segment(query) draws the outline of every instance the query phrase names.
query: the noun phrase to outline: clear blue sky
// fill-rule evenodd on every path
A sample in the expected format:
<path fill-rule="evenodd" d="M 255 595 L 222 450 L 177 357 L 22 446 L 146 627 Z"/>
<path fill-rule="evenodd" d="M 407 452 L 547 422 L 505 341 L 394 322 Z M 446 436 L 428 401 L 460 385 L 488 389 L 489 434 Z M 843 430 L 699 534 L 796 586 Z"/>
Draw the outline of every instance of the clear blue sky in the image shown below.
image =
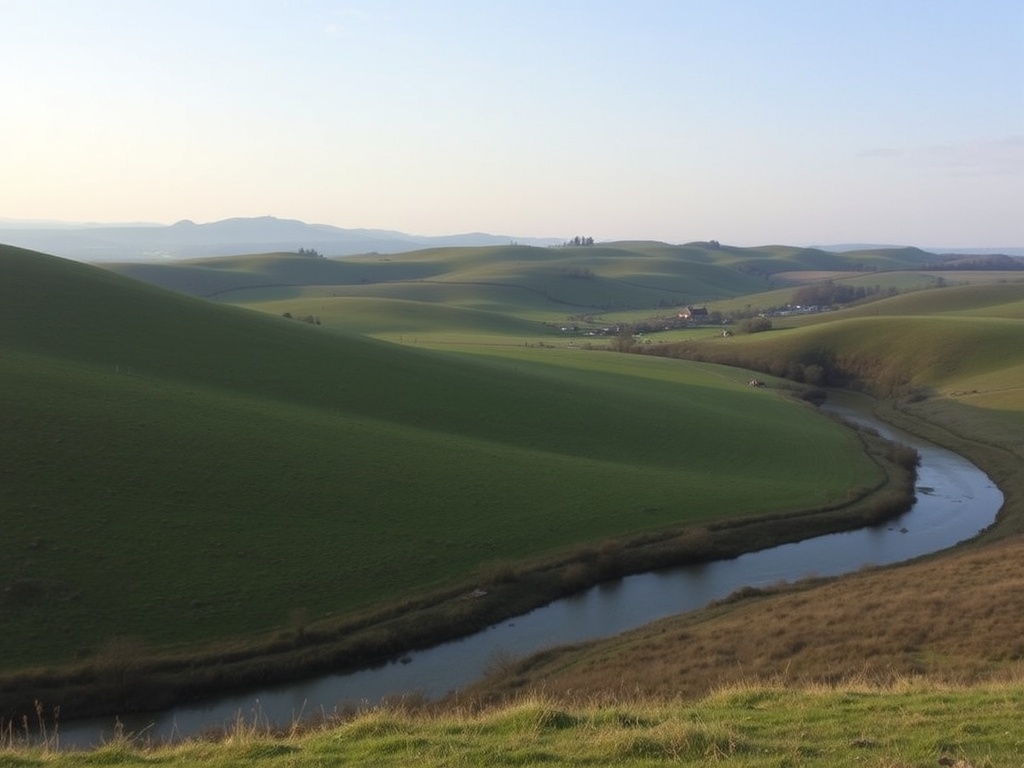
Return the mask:
<path fill-rule="evenodd" d="M 481 231 L 502 235 L 657 239 L 675 242 L 712 238 L 738 245 L 860 242 L 947 246 L 1024 246 L 1024 0 L 65 0 L 0 0 L 0 217 L 84 221 L 207 221 L 236 216 L 271 215 L 345 227 L 390 228 L 423 235 Z"/>

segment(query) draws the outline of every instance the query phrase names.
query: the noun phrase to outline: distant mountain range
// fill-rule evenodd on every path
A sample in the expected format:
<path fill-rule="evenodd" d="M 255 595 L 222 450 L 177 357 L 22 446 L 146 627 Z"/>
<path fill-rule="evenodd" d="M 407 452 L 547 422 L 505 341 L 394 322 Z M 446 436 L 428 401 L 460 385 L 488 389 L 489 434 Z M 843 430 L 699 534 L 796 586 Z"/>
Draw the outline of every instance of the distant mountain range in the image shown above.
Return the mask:
<path fill-rule="evenodd" d="M 76 260 L 92 262 L 128 261 L 136 262 L 312 249 L 328 257 L 372 253 L 392 254 L 433 247 L 482 246 L 516 243 L 543 247 L 563 244 L 563 239 L 493 235 L 479 232 L 441 236 L 419 236 L 391 230 L 348 228 L 264 216 L 251 218 L 232 218 L 200 225 L 186 219 L 171 225 L 148 223 L 83 223 L 0 219 L 0 242 Z M 927 252 L 946 255 L 960 254 L 1024 256 L 1024 247 L 1002 248 L 923 248 Z M 816 246 L 822 250 L 836 252 L 899 247 L 887 245 L 836 244 Z"/>
<path fill-rule="evenodd" d="M 52 221 L 38 222 L 0 219 L 0 242 L 81 261 L 143 261 L 313 249 L 327 257 L 371 253 L 396 253 L 431 247 L 502 245 L 512 243 L 543 246 L 561 244 L 563 240 L 552 238 L 519 238 L 481 233 L 471 233 L 446 236 L 417 236 L 395 231 L 371 229 L 349 229 L 266 216 L 253 218 L 234 218 L 202 224 L 184 220 L 172 225 L 148 224 L 78 224 Z"/>

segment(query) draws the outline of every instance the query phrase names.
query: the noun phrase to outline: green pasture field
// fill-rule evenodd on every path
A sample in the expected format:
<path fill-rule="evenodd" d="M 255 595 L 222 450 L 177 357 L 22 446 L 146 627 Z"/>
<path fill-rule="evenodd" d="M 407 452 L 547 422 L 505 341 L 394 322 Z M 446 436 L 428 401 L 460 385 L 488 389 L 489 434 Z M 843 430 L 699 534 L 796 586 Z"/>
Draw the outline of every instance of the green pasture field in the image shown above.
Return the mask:
<path fill-rule="evenodd" d="M 483 335 L 497 338 L 531 340 L 562 337 L 555 329 L 540 322 L 521 319 L 501 313 L 455 306 L 451 304 L 394 299 L 354 297 L 308 297 L 288 300 L 247 303 L 247 307 L 270 314 L 283 316 L 287 313 L 296 318 L 313 317 L 326 327 L 392 340 L 396 337 L 408 336 L 410 341 L 415 337 L 454 333 L 475 336 Z"/>
<path fill-rule="evenodd" d="M 533 333 L 545 333 L 544 323 L 561 324 L 566 322 L 566 316 L 580 309 L 564 305 L 552 306 L 551 302 L 535 293 L 512 287 L 420 282 L 416 283 L 394 283 L 367 287 L 351 286 L 311 287 L 283 290 L 248 291 L 234 297 L 229 303 L 275 314 L 288 312 L 297 317 L 309 315 L 345 322 L 351 321 L 367 331 L 374 331 L 373 323 L 380 323 L 381 329 L 387 331 L 393 326 L 430 330 L 438 317 L 450 317 L 446 324 L 471 330 L 478 325 L 488 326 L 499 323 L 511 326 L 511 333 L 523 333 L 530 325 Z M 459 310 L 467 312 L 464 320 L 452 321 Z"/>
<path fill-rule="evenodd" d="M 339 295 L 316 295 L 325 289 L 308 289 L 306 294 L 295 298 L 264 301 L 247 301 L 240 306 L 275 315 L 289 314 L 296 318 L 312 318 L 322 326 L 404 344 L 443 348 L 462 345 L 524 346 L 552 345 L 561 347 L 602 348 L 610 346 L 612 338 L 589 333 L 596 329 L 649 319 L 650 312 L 598 314 L 584 318 L 571 318 L 549 311 L 532 311 L 529 305 L 517 304 L 510 307 L 487 305 L 489 309 L 475 309 L 458 305 L 449 291 L 446 301 L 424 301 Z M 651 338 L 661 341 L 720 335 L 722 329 L 697 327 L 656 333 Z"/>
<path fill-rule="evenodd" d="M 709 366 L 610 354 L 522 347 L 511 357 L 437 353 L 381 342 L 327 328 L 168 293 L 95 268 L 5 247 L 0 254 L 0 425 L 1 505 L 6 543 L 0 573 L 5 630 L 0 636 L 0 667 L 6 670 L 89 658 L 116 637 L 132 637 L 150 648 L 193 648 L 223 639 L 271 633 L 293 627 L 296 614 L 309 623 L 446 585 L 468 583 L 496 563 L 530 560 L 611 538 L 734 517 L 815 507 L 848 499 L 853 489 L 874 486 L 879 472 L 852 434 L 779 391 L 749 389 L 742 373 Z"/>

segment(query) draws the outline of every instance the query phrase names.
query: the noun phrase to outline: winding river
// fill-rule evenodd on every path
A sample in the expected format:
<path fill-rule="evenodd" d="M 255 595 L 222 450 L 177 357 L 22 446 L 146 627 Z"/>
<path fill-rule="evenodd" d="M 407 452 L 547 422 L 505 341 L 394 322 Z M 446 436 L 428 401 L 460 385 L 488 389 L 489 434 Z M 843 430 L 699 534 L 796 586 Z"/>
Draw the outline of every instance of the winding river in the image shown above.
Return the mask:
<path fill-rule="evenodd" d="M 239 719 L 287 725 L 299 718 L 330 713 L 343 706 L 375 704 L 385 697 L 414 693 L 434 698 L 464 687 L 480 677 L 489 664 L 504 655 L 523 656 L 549 647 L 614 635 L 672 614 L 698 609 L 745 586 L 761 586 L 813 576 L 834 576 L 867 566 L 891 564 L 953 546 L 992 524 L 1003 502 L 1002 494 L 983 472 L 967 460 L 855 411 L 831 408 L 845 418 L 877 429 L 883 435 L 915 447 L 921 455 L 915 506 L 899 518 L 877 527 L 829 535 L 746 554 L 734 559 L 664 570 L 630 577 L 596 587 L 496 625 L 473 636 L 414 653 L 386 665 L 223 698 L 152 715 L 124 719 L 125 732 L 156 741 L 173 740 L 224 727 Z M 61 724 L 61 747 L 90 747 L 112 738 L 115 722 L 112 718 Z"/>

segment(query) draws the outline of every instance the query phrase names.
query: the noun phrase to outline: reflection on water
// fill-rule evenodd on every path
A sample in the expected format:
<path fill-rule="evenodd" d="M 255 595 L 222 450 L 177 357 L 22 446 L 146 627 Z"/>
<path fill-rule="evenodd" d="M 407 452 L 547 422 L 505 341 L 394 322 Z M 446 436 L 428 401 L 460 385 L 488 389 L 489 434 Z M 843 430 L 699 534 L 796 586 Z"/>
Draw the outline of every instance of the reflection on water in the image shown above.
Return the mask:
<path fill-rule="evenodd" d="M 373 704 L 386 697 L 414 693 L 436 698 L 472 683 L 499 654 L 525 655 L 549 647 L 614 635 L 669 615 L 697 609 L 744 586 L 765 586 L 812 576 L 833 576 L 869 565 L 886 565 L 943 549 L 971 537 L 992 523 L 1002 503 L 1002 494 L 985 474 L 967 460 L 855 412 L 843 412 L 843 416 L 877 429 L 882 435 L 916 447 L 921 456 L 918 478 L 918 498 L 912 509 L 896 520 L 871 528 L 830 535 L 747 554 L 731 560 L 688 566 L 629 577 L 601 585 L 494 626 L 471 637 L 407 655 L 403 661 L 342 675 L 334 675 L 140 718 L 126 719 L 127 729 L 160 740 L 187 736 L 232 723 L 238 714 L 251 718 L 255 713 L 271 722 L 287 724 L 302 716 L 331 712 L 345 705 Z M 113 735 L 113 719 L 62 726 L 61 739 L 63 746 L 89 746 Z"/>

